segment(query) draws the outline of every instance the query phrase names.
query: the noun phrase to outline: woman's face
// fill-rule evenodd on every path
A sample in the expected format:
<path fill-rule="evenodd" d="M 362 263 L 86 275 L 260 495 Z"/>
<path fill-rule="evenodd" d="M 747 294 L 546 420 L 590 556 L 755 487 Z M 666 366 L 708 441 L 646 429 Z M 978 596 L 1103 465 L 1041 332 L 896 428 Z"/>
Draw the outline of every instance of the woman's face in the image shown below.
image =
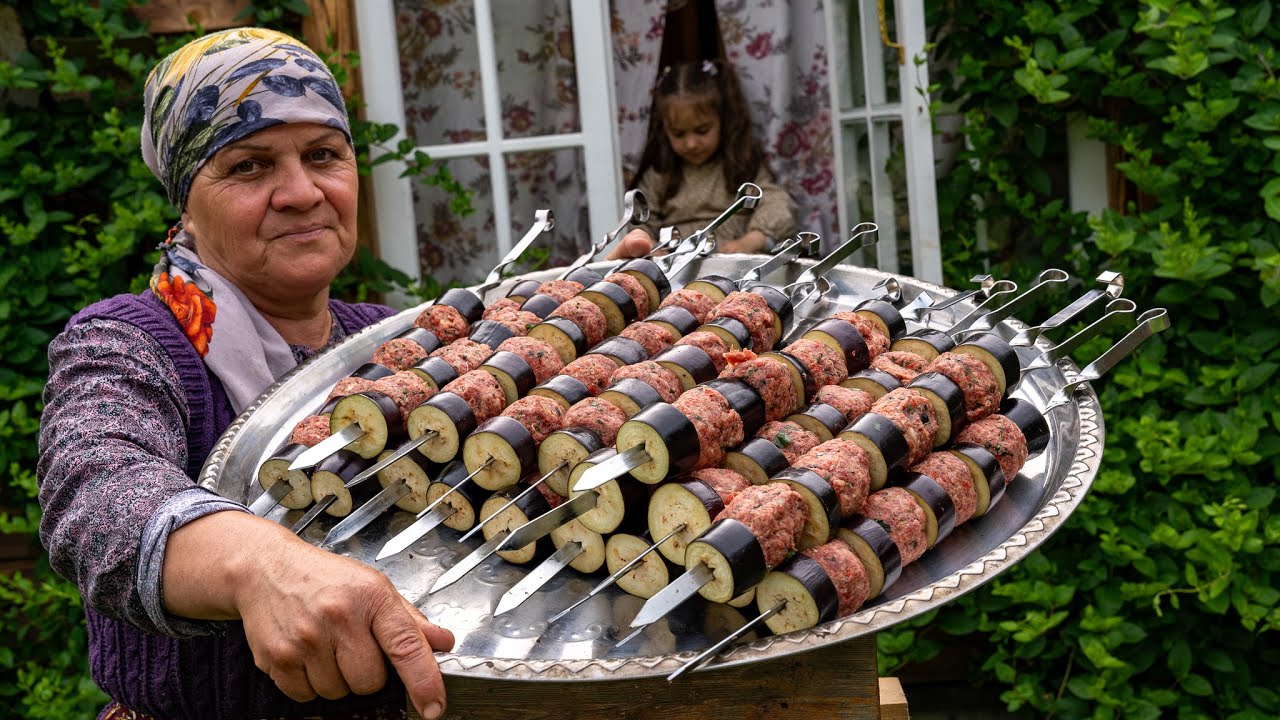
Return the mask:
<path fill-rule="evenodd" d="M 260 131 L 219 151 L 201 167 L 193 181 L 182 217 L 185 229 L 194 237 L 199 256 L 210 267 L 246 293 L 255 304 L 274 303 L 283 307 L 305 301 L 324 291 L 351 258 L 356 244 L 358 176 L 354 152 L 341 131 L 320 124 L 284 124 Z"/>
<path fill-rule="evenodd" d="M 690 100 L 674 99 L 666 107 L 663 114 L 665 132 L 673 150 L 682 160 L 693 165 L 700 165 L 710 160 L 719 147 L 721 125 L 718 115 Z"/>

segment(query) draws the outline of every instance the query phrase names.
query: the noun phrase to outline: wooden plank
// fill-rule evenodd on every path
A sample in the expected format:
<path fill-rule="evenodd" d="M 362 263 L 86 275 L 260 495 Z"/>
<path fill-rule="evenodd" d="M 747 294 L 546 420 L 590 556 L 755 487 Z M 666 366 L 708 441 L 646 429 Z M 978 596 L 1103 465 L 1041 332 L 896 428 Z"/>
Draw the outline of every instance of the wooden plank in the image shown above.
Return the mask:
<path fill-rule="evenodd" d="M 899 679 L 895 677 L 879 679 L 880 705 L 880 720 L 909 720 L 907 700 Z"/>
<path fill-rule="evenodd" d="M 252 23 L 252 18 L 237 20 L 237 16 L 249 5 L 249 0 L 151 0 L 147 4 L 133 6 L 129 10 L 140 19 L 147 22 L 151 34 L 164 34 L 194 31 L 196 26 L 187 21 L 189 17 L 207 31 L 223 29 Z"/>
<path fill-rule="evenodd" d="M 880 716 L 880 686 L 876 673 L 875 637 L 866 637 L 771 661 L 733 668 L 694 672 L 668 684 L 665 678 L 575 683 L 509 681 L 446 676 L 449 709 L 445 717 L 451 720 L 570 720 L 607 717 L 611 720 L 710 720 L 730 717 L 745 720 L 811 720 L 815 718 L 841 718 L 851 720 L 878 720 Z M 419 718 L 410 710 L 411 719 Z"/>

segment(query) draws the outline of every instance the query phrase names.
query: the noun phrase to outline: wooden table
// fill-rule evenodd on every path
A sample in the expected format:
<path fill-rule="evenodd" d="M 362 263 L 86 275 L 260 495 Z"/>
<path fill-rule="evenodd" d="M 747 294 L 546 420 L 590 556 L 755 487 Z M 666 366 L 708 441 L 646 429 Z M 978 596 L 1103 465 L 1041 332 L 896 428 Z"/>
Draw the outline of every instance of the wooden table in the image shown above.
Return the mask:
<path fill-rule="evenodd" d="M 767 662 L 719 670 L 713 667 L 688 674 L 669 684 L 663 677 L 634 680 L 578 682 L 574 683 L 511 681 L 447 676 L 448 720 L 595 720 L 690 720 L 732 718 L 736 720 L 809 720 L 833 718 L 856 720 L 906 720 L 906 704 L 895 678 L 877 678 L 875 638 L 870 636 Z"/>

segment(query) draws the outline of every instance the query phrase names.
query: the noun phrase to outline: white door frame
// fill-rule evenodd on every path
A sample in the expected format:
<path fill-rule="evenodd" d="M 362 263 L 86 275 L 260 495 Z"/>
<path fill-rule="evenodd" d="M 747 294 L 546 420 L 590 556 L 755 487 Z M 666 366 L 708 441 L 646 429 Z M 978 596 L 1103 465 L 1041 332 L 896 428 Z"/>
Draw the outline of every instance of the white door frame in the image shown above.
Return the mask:
<path fill-rule="evenodd" d="M 880 229 L 876 251 L 878 268 L 899 273 L 897 255 L 898 245 L 891 182 L 883 166 L 890 153 L 886 134 L 876 131 L 876 123 L 890 120 L 902 122 L 913 268 L 911 273 L 920 280 L 942 283 L 933 147 L 933 135 L 928 93 L 928 72 L 923 0 L 895 0 L 895 37 L 903 46 L 904 62 L 898 64 L 900 102 L 888 102 L 884 79 L 886 71 L 879 28 L 877 0 L 830 0 L 825 5 L 829 46 L 831 50 L 829 85 L 833 124 L 833 141 L 837 174 L 838 207 L 840 226 L 846 228 L 868 218 L 851 218 L 847 194 L 843 129 L 861 123 L 868 136 L 870 178 L 875 220 Z M 843 67 L 850 71 L 861 70 L 865 95 L 862 106 L 842 111 L 840 99 L 840 58 L 835 54 L 849 51 L 840 37 L 850 12 L 858 12 L 861 58 L 843 58 Z"/>
<path fill-rule="evenodd" d="M 499 256 L 513 247 L 506 154 L 572 148 L 582 148 L 586 178 L 591 238 L 601 237 L 615 224 L 621 212 L 622 178 L 616 116 L 611 37 L 607 4 L 594 0 L 570 0 L 581 132 L 574 133 L 504 139 L 491 0 L 474 0 L 486 137 L 485 141 L 417 147 L 435 160 L 483 155 L 488 157 Z M 389 142 L 392 146 L 405 136 L 406 123 L 393 0 L 364 0 L 356 5 L 361 74 L 367 100 L 366 117 L 371 122 L 395 124 L 400 130 Z M 401 178 L 404 163 L 388 162 L 373 168 L 374 208 L 380 257 L 409 276 L 416 282 L 421 278 L 411 178 Z"/>

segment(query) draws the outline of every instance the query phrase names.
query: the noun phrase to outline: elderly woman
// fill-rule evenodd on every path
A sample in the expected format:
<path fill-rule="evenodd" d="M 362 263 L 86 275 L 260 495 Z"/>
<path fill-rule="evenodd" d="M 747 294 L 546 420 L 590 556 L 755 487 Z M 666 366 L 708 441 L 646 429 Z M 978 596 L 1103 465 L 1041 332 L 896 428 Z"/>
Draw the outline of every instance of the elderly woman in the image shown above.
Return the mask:
<path fill-rule="evenodd" d="M 343 100 L 330 73 L 314 53 L 289 36 L 260 29 L 236 29 L 195 40 L 158 64 L 147 81 L 141 152 L 182 217 L 168 238 L 148 292 L 104 300 L 78 313 L 49 347 L 50 369 L 40 441 L 42 536 L 55 569 L 77 583 L 86 602 L 93 679 L 114 699 L 103 718 L 402 717 L 405 691 L 423 717 L 437 717 L 443 710 L 444 686 L 431 651 L 451 648 L 452 634 L 431 624 L 377 570 L 312 547 L 284 529 L 192 483 L 218 436 L 271 383 L 298 363 L 392 312 L 383 306 L 346 304 L 329 298 L 329 284 L 351 257 L 356 243 L 357 167 Z"/>

